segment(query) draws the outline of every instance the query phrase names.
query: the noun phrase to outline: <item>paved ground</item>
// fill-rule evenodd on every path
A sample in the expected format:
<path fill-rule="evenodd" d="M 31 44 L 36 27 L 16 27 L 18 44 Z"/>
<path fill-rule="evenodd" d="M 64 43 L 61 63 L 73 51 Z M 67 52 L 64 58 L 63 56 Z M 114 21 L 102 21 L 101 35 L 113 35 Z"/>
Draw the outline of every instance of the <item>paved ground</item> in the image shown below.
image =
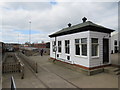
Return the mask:
<path fill-rule="evenodd" d="M 58 65 L 48 61 L 49 56 L 30 56 L 31 59 L 37 62 L 38 62 L 38 72 L 39 73 L 35 74 L 31 71 L 30 67 L 26 65 L 25 68 L 25 77 L 24 79 L 20 79 L 20 75 L 19 73 L 14 74 L 16 84 L 17 88 L 79 88 L 77 87 L 82 88 L 117 88 L 118 86 L 118 76 L 110 74 L 104 73 L 97 74 L 92 76 L 88 76 L 82 73 L 78 72 L 72 70 Z M 3 88 L 9 88 L 10 86 L 10 76 L 13 74 L 4 74 L 3 77 Z"/>
<path fill-rule="evenodd" d="M 119 64 L 120 66 L 120 53 L 115 53 L 117 54 L 111 54 L 111 63 L 114 64 L 118 65 Z"/>

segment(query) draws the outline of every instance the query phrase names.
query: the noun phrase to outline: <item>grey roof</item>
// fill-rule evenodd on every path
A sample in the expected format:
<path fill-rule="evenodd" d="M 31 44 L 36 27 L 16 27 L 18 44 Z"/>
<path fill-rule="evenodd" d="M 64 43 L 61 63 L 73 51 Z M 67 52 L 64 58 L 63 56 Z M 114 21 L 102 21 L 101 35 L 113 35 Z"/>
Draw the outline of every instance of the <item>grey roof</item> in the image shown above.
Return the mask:
<path fill-rule="evenodd" d="M 104 27 L 100 25 L 98 25 L 90 21 L 88 21 L 86 22 L 69 27 L 65 28 L 64 28 L 61 30 L 57 32 L 50 35 L 48 36 L 50 37 L 54 37 L 63 35 L 75 33 L 85 31 L 89 31 L 87 30 L 91 31 L 95 31 L 99 32 L 110 33 L 114 31 L 114 30 Z"/>

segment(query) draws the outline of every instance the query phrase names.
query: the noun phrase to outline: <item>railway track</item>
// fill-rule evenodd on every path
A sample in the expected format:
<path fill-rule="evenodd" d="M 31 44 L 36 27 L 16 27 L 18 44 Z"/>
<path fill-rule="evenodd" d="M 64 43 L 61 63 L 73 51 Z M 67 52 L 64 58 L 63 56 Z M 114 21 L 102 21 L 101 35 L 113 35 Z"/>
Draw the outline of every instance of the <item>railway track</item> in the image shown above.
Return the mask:
<path fill-rule="evenodd" d="M 35 73 L 29 64 L 24 60 L 22 60 L 24 64 L 32 73 L 43 85 L 47 88 L 49 88 L 49 86 L 45 84 L 42 80 L 38 78 L 37 73 Z M 20 57 L 19 56 L 19 58 L 20 58 Z"/>
<path fill-rule="evenodd" d="M 52 71 L 47 69 L 48 68 L 43 67 L 39 65 L 38 66 L 38 70 L 40 68 L 47 72 L 51 73 L 57 76 L 63 80 L 70 84 L 79 90 L 82 90 L 82 88 L 80 88 L 73 83 L 69 81 L 63 77 Z M 52 88 L 50 87 L 46 84 L 45 85 L 44 81 L 39 78 L 37 73 L 35 73 L 28 63 L 24 60 L 22 60 L 23 62 L 26 66 L 32 73 L 46 88 Z M 40 73 L 40 72 L 39 71 L 39 73 Z"/>

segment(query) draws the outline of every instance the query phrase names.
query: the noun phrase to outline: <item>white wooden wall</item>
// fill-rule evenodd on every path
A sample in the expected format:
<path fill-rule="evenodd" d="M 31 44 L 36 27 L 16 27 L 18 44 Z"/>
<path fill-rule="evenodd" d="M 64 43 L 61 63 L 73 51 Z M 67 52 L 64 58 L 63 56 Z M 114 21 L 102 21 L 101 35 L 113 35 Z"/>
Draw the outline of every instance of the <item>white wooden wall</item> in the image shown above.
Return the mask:
<path fill-rule="evenodd" d="M 87 31 L 83 32 L 81 32 L 67 35 L 59 36 L 56 38 L 57 43 L 55 44 L 58 45 L 58 41 L 62 41 L 62 53 L 58 53 L 58 51 L 56 54 L 59 54 L 59 58 L 56 58 L 58 59 L 60 58 L 66 60 L 67 63 L 66 57 L 67 59 L 67 55 L 69 56 L 70 56 L 70 60 L 71 62 L 69 63 L 81 65 L 87 67 L 93 67 L 101 65 L 101 63 L 103 59 L 102 57 L 103 57 L 102 49 L 103 49 L 102 43 L 103 37 L 105 38 L 109 38 L 108 34 L 99 32 Z M 87 47 L 88 53 L 87 51 L 87 56 L 76 56 L 75 53 L 75 39 L 79 39 L 77 38 L 87 38 L 87 44 L 88 42 Z M 91 38 L 98 38 L 99 42 L 99 57 L 94 58 L 92 57 L 91 56 Z M 65 40 L 70 40 L 70 53 L 69 55 L 67 54 L 65 54 Z M 51 38 L 50 41 L 50 57 L 55 58 L 55 52 L 54 54 L 52 51 L 52 41 L 55 41 L 55 38 Z"/>

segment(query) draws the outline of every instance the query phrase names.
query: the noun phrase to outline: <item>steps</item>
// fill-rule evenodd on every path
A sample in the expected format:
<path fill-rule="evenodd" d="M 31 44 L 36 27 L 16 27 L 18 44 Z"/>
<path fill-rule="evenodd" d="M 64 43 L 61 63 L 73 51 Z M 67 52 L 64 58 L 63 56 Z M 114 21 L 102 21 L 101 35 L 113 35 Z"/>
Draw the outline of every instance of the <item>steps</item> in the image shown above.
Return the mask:
<path fill-rule="evenodd" d="M 109 67 L 105 67 L 104 70 L 105 73 L 109 73 L 115 75 L 120 75 L 120 68 L 111 66 Z"/>

